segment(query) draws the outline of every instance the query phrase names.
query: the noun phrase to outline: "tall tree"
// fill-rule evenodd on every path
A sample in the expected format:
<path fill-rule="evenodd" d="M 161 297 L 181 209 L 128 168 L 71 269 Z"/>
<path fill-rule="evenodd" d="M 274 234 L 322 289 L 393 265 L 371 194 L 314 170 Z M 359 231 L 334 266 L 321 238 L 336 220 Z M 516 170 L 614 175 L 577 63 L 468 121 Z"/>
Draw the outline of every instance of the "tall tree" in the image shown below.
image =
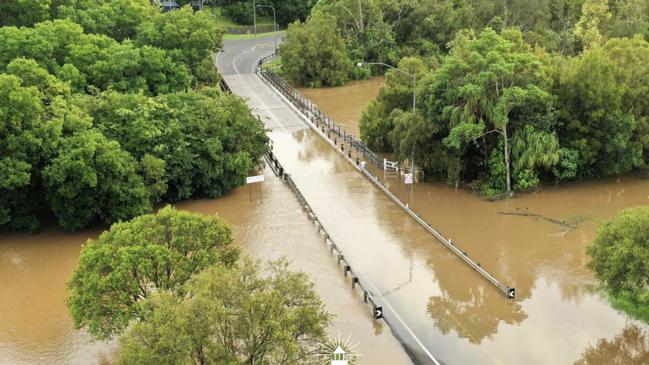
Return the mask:
<path fill-rule="evenodd" d="M 597 237 L 587 251 L 591 259 L 588 265 L 594 272 L 604 288 L 615 298 L 629 302 L 633 307 L 646 308 L 649 304 L 649 205 L 625 210 L 598 228 Z"/>
<path fill-rule="evenodd" d="M 289 272 L 286 261 L 273 262 L 264 268 L 248 259 L 232 268 L 210 267 L 193 278 L 185 287 L 186 296 L 163 292 L 143 302 L 143 320 L 137 323 L 121 339 L 120 361 L 125 364 L 225 364 L 301 364 L 313 361 L 325 336 L 325 327 L 331 320 L 306 273 Z"/>
<path fill-rule="evenodd" d="M 575 26 L 575 34 L 582 43 L 584 48 L 588 49 L 601 44 L 604 40 L 602 33 L 602 29 L 611 18 L 611 14 L 609 11 L 608 0 L 586 0 L 582 7 L 582 13 L 578 22 Z"/>
<path fill-rule="evenodd" d="M 288 79 L 296 84 L 312 87 L 341 85 L 348 80 L 351 69 L 351 64 L 342 38 L 332 24 L 336 24 L 336 17 L 322 12 L 315 12 L 307 23 L 295 23 L 289 26 L 285 41 L 280 48 L 279 52 L 282 57 L 282 66 Z"/>
<path fill-rule="evenodd" d="M 545 89 L 549 83 L 544 67 L 523 43 L 518 32 L 509 33 L 506 38 L 487 28 L 477 37 L 469 33 L 459 36 L 453 41 L 451 53 L 439 68 L 426 83 L 424 91 L 424 112 L 431 117 L 448 123 L 448 135 L 444 139 L 444 144 L 455 154 L 461 158 L 472 148 L 476 147 L 484 152 L 484 157 L 492 156 L 494 148 L 500 151 L 504 164 L 504 190 L 510 194 L 512 190 L 512 181 L 511 140 L 514 131 L 530 124 L 537 130 L 547 130 L 554 120 L 544 120 L 544 115 L 552 116 L 552 97 Z M 551 162 L 555 159 L 538 157 Z"/>
<path fill-rule="evenodd" d="M 187 292 L 184 285 L 193 275 L 214 264 L 233 265 L 239 253 L 232 245 L 232 234 L 230 228 L 218 218 L 176 210 L 166 206 L 155 214 L 142 215 L 130 221 L 117 223 L 95 240 L 89 241 L 82 250 L 79 264 L 69 284 L 71 293 L 67 303 L 76 327 L 85 327 L 96 338 L 107 338 L 120 333 L 126 328 L 131 320 L 142 318 L 144 313 L 140 303 L 157 292 L 166 290 L 181 295 Z"/>

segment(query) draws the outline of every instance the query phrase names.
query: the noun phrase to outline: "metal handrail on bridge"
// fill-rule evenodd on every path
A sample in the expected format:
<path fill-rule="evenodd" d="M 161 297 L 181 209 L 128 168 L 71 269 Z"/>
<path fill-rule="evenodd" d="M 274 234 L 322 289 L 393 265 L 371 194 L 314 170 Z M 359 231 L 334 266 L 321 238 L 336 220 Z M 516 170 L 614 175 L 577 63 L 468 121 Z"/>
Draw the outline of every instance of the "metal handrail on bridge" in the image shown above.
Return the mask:
<path fill-rule="evenodd" d="M 449 249 L 501 291 L 510 299 L 515 298 L 516 289 L 505 284 L 500 281 L 482 267 L 480 263 L 474 261 L 466 252 L 459 249 L 451 240 L 446 238 L 429 223 L 424 220 L 380 182 L 377 177 L 372 175 L 359 160 L 358 153 L 362 154 L 377 166 L 381 166 L 383 162 L 361 141 L 354 136 L 348 133 L 322 112 L 308 99 L 303 96 L 282 78 L 270 70 L 262 68 L 262 64 L 277 56 L 274 54 L 263 58 L 259 61 L 257 70 L 261 77 L 268 82 L 294 105 L 305 115 L 311 129 L 315 130 L 320 136 L 331 144 L 354 166 L 404 210 L 423 227 Z M 352 156 L 352 149 L 356 149 L 357 155 L 355 162 Z M 345 151 L 344 143 L 348 143 L 349 149 Z M 340 137 L 341 141 L 337 140 L 336 136 Z"/>
<path fill-rule="evenodd" d="M 314 212 L 304 196 L 288 172 L 283 167 L 279 161 L 270 150 L 264 157 L 268 165 L 276 176 L 282 179 L 289 187 L 296 197 L 309 218 L 314 224 L 318 230 L 318 233 L 322 233 L 324 242 L 329 246 L 331 254 L 336 251 L 337 260 L 338 264 L 343 264 L 345 278 L 349 274 L 351 275 L 352 289 L 359 285 L 363 293 L 364 302 L 371 304 L 376 318 L 376 311 L 379 307 L 373 298 L 372 294 L 366 287 L 362 279 L 355 272 L 344 256 L 342 251 L 334 241 Z"/>

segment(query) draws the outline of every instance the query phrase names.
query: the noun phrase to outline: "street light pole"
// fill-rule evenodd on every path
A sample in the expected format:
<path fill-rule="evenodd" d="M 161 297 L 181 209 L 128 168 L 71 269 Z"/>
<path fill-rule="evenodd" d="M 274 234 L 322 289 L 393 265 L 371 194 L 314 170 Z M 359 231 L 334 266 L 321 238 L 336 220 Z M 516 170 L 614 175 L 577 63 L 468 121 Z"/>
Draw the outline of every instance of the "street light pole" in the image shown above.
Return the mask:
<path fill-rule="evenodd" d="M 273 12 L 274 31 L 275 33 L 277 32 L 276 13 L 275 9 L 273 6 L 267 5 L 258 5 L 255 7 L 264 8 L 271 8 Z M 274 39 L 275 47 L 275 53 L 277 53 L 277 39 L 275 35 Z"/>
<path fill-rule="evenodd" d="M 364 65 L 379 65 L 395 70 L 411 77 L 413 82 L 413 102 L 412 106 L 413 112 L 413 119 L 416 115 L 416 90 L 417 84 L 416 75 L 409 73 L 398 68 L 394 66 L 381 62 L 361 62 L 356 65 L 361 68 Z M 411 156 L 411 167 L 412 165 L 411 171 L 413 178 L 413 182 L 411 185 L 411 196 L 413 192 L 413 187 L 415 180 L 415 165 L 414 160 L 415 146 L 413 141 L 412 151 Z M 411 203 L 412 206 L 412 200 Z"/>

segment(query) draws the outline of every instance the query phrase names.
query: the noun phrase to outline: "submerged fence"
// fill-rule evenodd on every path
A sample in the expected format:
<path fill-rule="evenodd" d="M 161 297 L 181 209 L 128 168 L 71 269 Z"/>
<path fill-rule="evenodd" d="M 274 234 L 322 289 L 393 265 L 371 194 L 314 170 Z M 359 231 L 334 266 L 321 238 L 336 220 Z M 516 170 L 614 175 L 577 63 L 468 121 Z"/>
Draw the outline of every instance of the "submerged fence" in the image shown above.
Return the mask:
<path fill-rule="evenodd" d="M 261 66 L 277 55 L 270 55 L 259 60 L 257 70 L 261 77 L 271 85 L 305 116 L 310 128 L 312 129 L 327 141 L 373 183 L 439 241 L 502 292 L 510 299 L 515 298 L 516 289 L 501 282 L 483 268 L 480 263 L 473 260 L 466 251 L 461 250 L 451 239 L 445 237 L 429 223 L 423 220 L 418 214 L 413 211 L 409 205 L 403 202 L 394 194 L 375 176 L 368 171 L 365 164 L 365 158 L 379 168 L 384 168 L 384 160 L 380 158 L 374 153 L 361 141 L 351 134 L 346 132 L 343 128 L 321 111 L 318 107 L 305 97 L 278 75 L 271 70 Z"/>

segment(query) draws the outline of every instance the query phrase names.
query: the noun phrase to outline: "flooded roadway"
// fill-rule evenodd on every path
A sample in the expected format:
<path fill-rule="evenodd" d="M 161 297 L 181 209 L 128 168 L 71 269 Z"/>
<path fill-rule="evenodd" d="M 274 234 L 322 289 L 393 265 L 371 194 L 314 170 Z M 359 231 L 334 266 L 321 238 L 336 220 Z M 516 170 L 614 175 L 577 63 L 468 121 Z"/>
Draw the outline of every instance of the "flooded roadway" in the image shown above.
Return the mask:
<path fill-rule="evenodd" d="M 414 190 L 414 209 L 506 283 L 517 286 L 519 299 L 511 302 L 449 252 L 364 179 L 317 136 L 304 130 L 303 123 L 290 119 L 284 106 L 258 110 L 267 113 L 270 109 L 284 127 L 267 118 L 279 158 L 294 176 L 312 206 L 351 262 L 373 281 L 378 295 L 400 313 L 403 320 L 436 356 L 449 364 L 501 363 L 508 364 L 569 364 L 588 354 L 581 364 L 609 364 L 634 352 L 648 356 L 647 338 L 638 337 L 633 322 L 615 311 L 595 290 L 596 282 L 584 265 L 587 259 L 583 248 L 592 241 L 597 224 L 626 207 L 649 203 L 649 182 L 631 177 L 549 188 L 509 201 L 489 203 L 442 184 L 418 184 Z M 98 235 L 100 228 L 70 235 L 55 229 L 48 229 L 36 236 L 0 234 L 0 364 L 105 364 L 114 359 L 115 343 L 93 342 L 81 331 L 74 331 L 65 307 L 65 284 L 77 263 L 79 250 L 87 238 Z M 186 202 L 178 205 L 185 209 L 219 214 L 233 224 L 237 242 L 245 243 L 244 250 L 257 257 L 275 257 L 286 254 L 300 259 L 298 268 L 317 273 L 318 291 L 333 312 L 338 313 L 337 324 L 329 333 L 353 334 L 352 342 L 357 342 L 367 364 L 401 364 L 407 362 L 382 322 L 372 322 L 349 287 L 324 247 L 287 188 L 269 176 L 262 187 L 240 188 L 224 199 Z M 578 225 L 575 230 L 528 217 L 499 215 L 499 211 L 514 211 L 518 208 Z M 396 176 L 380 175 L 407 202 L 411 190 L 402 186 Z M 351 107 L 340 99 L 336 103 L 342 109 Z M 598 343 L 599 338 L 611 341 Z M 314 101 L 324 108 L 325 103 Z"/>
<path fill-rule="evenodd" d="M 240 245 L 244 252 L 258 259 L 269 260 L 284 256 L 292 260 L 292 269 L 306 271 L 316 283 L 316 289 L 335 319 L 328 331 L 331 336 L 351 337 L 350 343 L 359 345 L 354 349 L 362 355 L 362 364 L 401 364 L 410 362 L 407 355 L 391 334 L 390 329 L 381 322 L 373 322 L 370 310 L 362 305 L 362 297 L 350 290 L 351 283 L 346 282 L 342 271 L 302 211 L 292 192 L 266 169 L 266 181 L 262 184 L 239 188 L 224 198 L 214 200 L 210 199 L 187 201 L 175 205 L 179 208 L 206 214 L 218 214 L 232 225 L 236 244 Z M 36 235 L 0 235 L 0 347 L 0 364 L 110 364 L 116 362 L 117 342 L 93 342 L 85 332 L 74 330 L 64 302 L 68 294 L 65 286 L 78 262 L 80 247 L 87 239 L 96 237 L 102 229 L 94 229 L 74 234 L 69 234 L 53 228 Z"/>
<path fill-rule="evenodd" d="M 362 176 L 318 136 L 304 128 L 283 101 L 253 75 L 241 74 L 227 77 L 235 93 L 248 97 L 250 106 L 260 115 L 270 129 L 276 155 L 290 172 L 312 207 L 354 267 L 374 282 L 375 294 L 390 307 L 386 315 L 396 323 L 398 333 L 412 331 L 420 342 L 438 358 L 449 364 L 569 364 L 580 359 L 588 346 L 596 346 L 599 339 L 616 340 L 623 346 L 629 329 L 637 324 L 645 332 L 648 327 L 619 314 L 597 291 L 595 278 L 585 266 L 587 259 L 584 249 L 594 238 L 595 226 L 624 208 L 649 203 L 649 181 L 630 177 L 550 188 L 512 200 L 492 203 L 481 200 L 466 192 L 440 184 L 417 184 L 413 197 L 397 176 L 381 177 L 406 201 L 412 201 L 415 210 L 495 276 L 518 290 L 517 299 L 510 301 L 440 244 Z M 518 213 L 526 211 L 577 226 L 573 228 L 526 216 L 504 215 L 499 213 Z M 340 100 L 330 103 L 343 110 L 346 104 Z M 592 351 L 614 352 L 607 345 Z M 419 345 L 413 339 L 408 346 L 416 352 Z M 315 103 L 321 106 L 327 103 L 315 98 Z"/>

